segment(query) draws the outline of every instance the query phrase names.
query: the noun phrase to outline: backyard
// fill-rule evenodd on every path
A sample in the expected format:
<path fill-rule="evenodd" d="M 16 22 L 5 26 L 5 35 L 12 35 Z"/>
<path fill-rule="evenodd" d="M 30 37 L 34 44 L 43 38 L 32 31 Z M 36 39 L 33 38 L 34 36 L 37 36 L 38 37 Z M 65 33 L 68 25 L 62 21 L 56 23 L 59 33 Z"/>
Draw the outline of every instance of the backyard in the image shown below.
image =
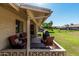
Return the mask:
<path fill-rule="evenodd" d="M 53 30 L 47 30 L 50 32 L 51 36 L 54 36 L 55 37 L 55 41 L 59 44 L 65 49 L 66 49 L 66 55 L 69 56 L 78 56 L 79 54 L 79 31 L 74 31 L 62 30 L 58 30 L 54 29 L 56 30 L 51 31 Z"/>
<path fill-rule="evenodd" d="M 78 56 L 79 54 L 79 31 L 74 31 L 60 30 L 54 30 L 53 32 L 51 31 L 52 32 L 48 31 L 50 32 L 52 36 L 54 36 L 56 41 L 64 48 L 66 49 L 67 53 L 66 53 L 69 57 L 69 55 L 74 56 Z"/>

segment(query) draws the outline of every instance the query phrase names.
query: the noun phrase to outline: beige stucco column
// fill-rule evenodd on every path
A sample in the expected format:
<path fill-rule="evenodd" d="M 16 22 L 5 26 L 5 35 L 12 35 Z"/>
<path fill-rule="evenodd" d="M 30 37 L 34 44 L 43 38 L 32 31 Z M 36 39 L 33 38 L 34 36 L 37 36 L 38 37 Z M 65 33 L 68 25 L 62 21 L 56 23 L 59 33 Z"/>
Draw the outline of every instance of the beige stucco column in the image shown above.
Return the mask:
<path fill-rule="evenodd" d="M 30 47 L 30 18 L 28 18 L 27 21 L 27 55 L 29 55 Z"/>

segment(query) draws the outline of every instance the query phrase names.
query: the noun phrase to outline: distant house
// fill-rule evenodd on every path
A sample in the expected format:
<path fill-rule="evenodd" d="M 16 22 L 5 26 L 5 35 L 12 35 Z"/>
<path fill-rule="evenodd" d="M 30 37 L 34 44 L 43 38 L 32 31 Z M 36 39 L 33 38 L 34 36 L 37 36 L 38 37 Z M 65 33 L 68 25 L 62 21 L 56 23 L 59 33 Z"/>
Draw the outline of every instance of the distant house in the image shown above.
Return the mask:
<path fill-rule="evenodd" d="M 60 27 L 61 30 L 79 30 L 79 24 L 72 24 L 74 25 L 64 26 Z"/>
<path fill-rule="evenodd" d="M 79 24 L 72 24 L 74 25 L 69 25 L 69 30 L 79 30 Z"/>

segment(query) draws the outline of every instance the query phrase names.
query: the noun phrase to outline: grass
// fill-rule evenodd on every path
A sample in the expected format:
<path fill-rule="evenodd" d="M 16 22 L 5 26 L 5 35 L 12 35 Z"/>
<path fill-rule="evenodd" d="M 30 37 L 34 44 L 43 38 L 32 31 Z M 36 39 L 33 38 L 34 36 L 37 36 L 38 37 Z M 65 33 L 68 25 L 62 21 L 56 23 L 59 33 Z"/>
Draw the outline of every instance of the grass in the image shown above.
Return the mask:
<path fill-rule="evenodd" d="M 57 41 L 57 43 L 61 45 L 65 50 L 66 48 L 66 55 L 69 56 L 79 56 L 79 31 L 74 31 L 60 30 L 55 30 L 51 31 L 53 30 L 47 30 L 50 32 L 51 36 L 54 36 L 55 37 L 55 41 Z M 38 33 L 41 34 L 43 33 Z"/>
<path fill-rule="evenodd" d="M 52 34 L 52 32 L 50 32 L 50 29 L 49 31 L 52 37 L 53 36 L 54 36 L 56 41 L 63 47 L 66 49 L 68 57 L 69 56 L 78 56 L 79 54 L 79 31 L 74 31 L 60 30 L 54 30 Z"/>

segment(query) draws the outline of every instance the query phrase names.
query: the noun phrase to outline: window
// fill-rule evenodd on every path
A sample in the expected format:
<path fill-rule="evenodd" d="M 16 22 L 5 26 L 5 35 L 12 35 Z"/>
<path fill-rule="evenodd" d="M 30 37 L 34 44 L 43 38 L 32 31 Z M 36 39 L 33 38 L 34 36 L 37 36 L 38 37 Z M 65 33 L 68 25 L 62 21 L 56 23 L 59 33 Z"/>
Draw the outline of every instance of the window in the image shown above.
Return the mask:
<path fill-rule="evenodd" d="M 16 33 L 23 32 L 23 22 L 18 20 L 16 20 Z"/>

